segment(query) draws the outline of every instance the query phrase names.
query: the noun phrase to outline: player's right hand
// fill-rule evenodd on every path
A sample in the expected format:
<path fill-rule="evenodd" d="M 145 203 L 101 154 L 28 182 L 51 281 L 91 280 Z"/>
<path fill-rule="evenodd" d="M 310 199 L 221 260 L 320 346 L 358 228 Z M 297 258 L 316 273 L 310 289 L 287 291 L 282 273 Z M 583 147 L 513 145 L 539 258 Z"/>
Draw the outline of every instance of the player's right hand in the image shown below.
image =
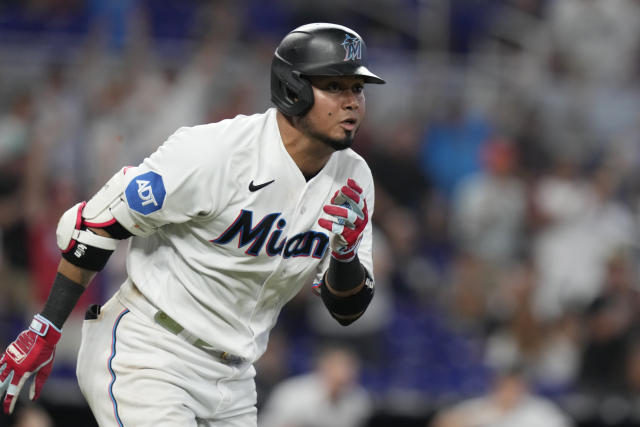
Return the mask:
<path fill-rule="evenodd" d="M 39 314 L 34 317 L 29 328 L 21 333 L 15 341 L 8 346 L 0 359 L 0 398 L 6 393 L 3 404 L 4 412 L 8 414 L 12 413 L 15 406 L 16 397 L 29 377 L 36 373 L 36 377 L 31 386 L 29 396 L 31 400 L 37 399 L 44 383 L 51 372 L 56 345 L 61 336 L 61 331 L 45 318 Z"/>
<path fill-rule="evenodd" d="M 320 218 L 317 223 L 322 227 L 333 233 L 331 241 L 332 253 L 332 257 L 343 262 L 348 262 L 354 259 L 357 252 L 358 247 L 363 236 L 363 232 L 369 220 L 367 204 L 365 199 L 362 194 L 363 190 L 353 179 L 348 179 L 347 184 L 335 193 L 330 202 L 332 202 L 323 207 L 324 212 L 329 215 L 331 219 Z"/>

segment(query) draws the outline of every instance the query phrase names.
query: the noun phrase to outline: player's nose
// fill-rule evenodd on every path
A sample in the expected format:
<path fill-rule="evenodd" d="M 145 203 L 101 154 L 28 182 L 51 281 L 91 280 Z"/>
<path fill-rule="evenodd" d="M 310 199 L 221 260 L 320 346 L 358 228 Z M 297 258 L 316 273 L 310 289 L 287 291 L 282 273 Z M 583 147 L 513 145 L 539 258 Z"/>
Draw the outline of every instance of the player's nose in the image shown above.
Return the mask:
<path fill-rule="evenodd" d="M 361 100 L 358 94 L 354 93 L 351 91 L 345 91 L 343 106 L 346 110 L 356 110 L 361 107 L 360 106 Z"/>

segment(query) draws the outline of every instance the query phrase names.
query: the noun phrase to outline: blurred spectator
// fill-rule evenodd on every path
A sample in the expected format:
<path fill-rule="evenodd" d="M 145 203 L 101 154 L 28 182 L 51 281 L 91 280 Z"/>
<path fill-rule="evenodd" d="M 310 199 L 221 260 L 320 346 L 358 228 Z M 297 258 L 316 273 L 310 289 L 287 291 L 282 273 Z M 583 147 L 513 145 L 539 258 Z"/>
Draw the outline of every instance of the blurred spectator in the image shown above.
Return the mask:
<path fill-rule="evenodd" d="M 393 263 L 389 272 L 394 294 L 399 297 L 413 299 L 417 302 L 421 301 L 429 302 L 439 290 L 435 289 L 440 285 L 441 275 L 445 275 L 451 253 L 447 233 L 439 227 L 446 222 L 445 212 L 438 210 L 444 207 L 436 204 L 430 204 L 423 201 L 423 208 L 429 211 L 424 215 L 428 224 L 420 224 L 421 217 L 416 215 L 415 211 L 398 205 L 394 206 L 381 216 L 380 229 L 384 232 Z M 429 235 L 429 231 L 436 234 Z"/>
<path fill-rule="evenodd" d="M 629 385 L 635 380 L 632 368 L 636 342 L 638 338 L 638 325 L 640 318 L 640 294 L 636 286 L 637 278 L 634 261 L 627 250 L 621 250 L 612 254 L 607 263 L 606 275 L 602 292 L 589 306 L 585 316 L 584 345 L 582 356 L 579 386 L 582 391 L 598 396 L 605 396 L 611 394 L 622 394 Z"/>
<path fill-rule="evenodd" d="M 572 421 L 551 402 L 544 398 L 532 394 L 529 390 L 527 382 L 522 373 L 515 369 L 498 375 L 491 390 L 487 395 L 463 401 L 449 408 L 443 409 L 430 426 L 435 427 L 568 427 L 573 425 Z"/>
<path fill-rule="evenodd" d="M 584 349 L 580 378 L 580 385 L 582 390 L 599 395 L 610 393 L 620 393 L 624 387 L 625 377 L 625 361 L 630 339 L 627 323 L 629 319 L 622 313 L 618 312 L 615 303 L 607 298 L 599 297 L 589 306 L 587 313 L 587 343 Z"/>
<path fill-rule="evenodd" d="M 0 236 L 2 240 L 1 254 L 6 262 L 15 267 L 26 267 L 28 249 L 21 237 L 25 234 L 26 222 L 24 215 L 25 196 L 27 189 L 28 173 L 27 164 L 32 146 L 32 137 L 33 131 L 31 126 L 34 114 L 33 97 L 27 90 L 18 90 L 11 96 L 8 111 L 0 117 Z"/>
<path fill-rule="evenodd" d="M 628 80 L 635 71 L 640 37 L 640 6 L 635 0 L 612 0 L 608 1 L 588 0 L 564 0 L 557 2 L 549 2 L 548 17 L 553 53 L 563 60 L 574 76 L 599 83 L 619 83 Z"/>
<path fill-rule="evenodd" d="M 486 117 L 466 110 L 465 105 L 460 95 L 448 95 L 448 99 L 441 103 L 441 108 L 436 118 L 427 124 L 426 129 L 422 137 L 422 143 L 420 156 L 422 171 L 433 183 L 437 190 L 449 198 L 461 179 L 479 170 L 481 162 L 481 150 L 491 134 L 491 124 Z"/>
<path fill-rule="evenodd" d="M 451 207 L 446 198 L 437 192 L 433 192 L 422 202 L 417 219 L 420 225 L 420 254 L 428 261 L 439 278 L 442 278 L 447 275 L 456 254 L 455 242 L 450 238 Z"/>
<path fill-rule="evenodd" d="M 13 335 L 20 332 L 21 328 L 20 324 L 23 324 L 25 319 L 25 312 L 28 312 L 33 301 L 31 293 L 31 279 L 28 273 L 24 269 L 9 268 L 5 265 L 0 267 L 0 342 L 9 342 Z"/>
<path fill-rule="evenodd" d="M 556 163 L 553 173 L 543 178 L 535 190 L 533 201 L 542 222 L 535 234 L 534 253 L 536 267 L 539 271 L 540 282 L 537 290 L 535 310 L 537 315 L 548 318 L 560 315 L 564 310 L 573 306 L 585 308 L 601 292 L 608 258 L 618 247 L 631 245 L 636 238 L 637 228 L 630 209 L 615 199 L 617 186 L 616 171 L 603 164 L 592 173 L 590 179 L 582 176 L 577 164 L 567 159 Z"/>
<path fill-rule="evenodd" d="M 259 417 L 258 425 L 262 427 L 353 427 L 364 426 L 372 413 L 372 404 L 367 392 L 357 384 L 359 369 L 359 360 L 354 353 L 339 347 L 331 347 L 322 350 L 318 357 L 314 371 L 310 373 L 285 380 L 274 389 Z"/>
<path fill-rule="evenodd" d="M 497 282 L 488 298 L 488 316 L 494 323 L 487 338 L 485 353 L 485 358 L 488 365 L 493 367 L 508 366 L 515 364 L 521 364 L 524 373 L 535 388 L 550 395 L 561 396 L 573 389 L 580 365 L 580 318 L 577 313 L 565 312 L 561 318 L 542 321 L 533 314 L 534 297 L 538 279 L 535 269 L 529 259 L 513 266 L 500 275 Z"/>
<path fill-rule="evenodd" d="M 419 161 L 419 153 L 420 149 L 418 124 L 411 121 L 403 121 L 383 135 L 378 135 L 377 139 L 378 143 L 366 157 L 371 167 L 376 185 L 376 208 L 379 213 L 376 220 L 380 221 L 385 212 L 396 205 L 417 210 L 430 190 L 430 185 L 427 178 L 422 172 Z"/>
<path fill-rule="evenodd" d="M 30 138 L 30 121 L 33 116 L 33 99 L 31 95 L 26 89 L 16 91 L 10 100 L 8 111 L 4 113 L 0 122 L 0 159 L 4 162 L 8 162 L 19 158 L 25 154 L 29 146 Z"/>
<path fill-rule="evenodd" d="M 36 89 L 38 96 L 34 99 L 36 116 L 33 124 L 34 134 L 34 143 L 37 148 L 34 158 L 32 168 L 40 174 L 34 178 L 37 182 L 32 183 L 33 188 L 30 188 L 30 203 L 35 203 L 47 192 L 46 185 L 51 179 L 77 181 L 82 182 L 86 175 L 85 165 L 82 154 L 84 150 L 81 143 L 84 135 L 85 117 L 83 106 L 82 92 L 77 90 L 77 83 L 73 70 L 60 62 L 53 62 L 47 66 L 46 73 L 43 80 Z"/>
<path fill-rule="evenodd" d="M 24 215 L 29 171 L 28 165 L 32 144 L 33 130 L 31 126 L 34 114 L 33 97 L 26 89 L 14 89 L 11 96 L 7 96 L 6 110 L 0 114 L 0 259 L 0 342 L 7 342 L 30 303 L 31 299 L 29 292 L 30 278 L 26 272 L 30 248 L 25 237 L 28 222 Z"/>
<path fill-rule="evenodd" d="M 85 121 L 87 129 L 84 145 L 84 150 L 87 159 L 101 159 L 87 175 L 86 187 L 81 193 L 86 194 L 91 194 L 99 188 L 122 162 L 127 155 L 133 156 L 132 150 L 135 143 L 132 126 L 136 120 L 147 114 L 147 109 L 138 104 L 131 121 L 127 121 L 126 111 L 124 109 L 127 100 L 134 88 L 131 76 L 114 73 L 104 82 L 95 97 L 91 98 L 90 103 L 91 113 Z M 147 73 L 145 81 L 152 80 L 155 74 Z M 145 89 L 149 90 L 150 84 L 143 85 Z M 157 99 L 154 95 L 153 99 L 155 104 Z M 134 162 L 139 160 L 135 157 Z"/>
<path fill-rule="evenodd" d="M 472 254 L 462 251 L 457 253 L 450 270 L 450 276 L 446 278 L 447 289 L 443 290 L 443 294 L 446 298 L 448 318 L 462 330 L 474 332 L 481 335 L 486 331 L 488 318 L 487 298 L 495 283 L 495 276 L 479 258 Z"/>
<path fill-rule="evenodd" d="M 465 178 L 457 188 L 452 202 L 453 216 L 453 237 L 457 239 L 459 249 L 468 252 L 495 267 L 507 265 L 515 260 L 522 252 L 526 205 L 525 186 L 515 174 L 517 163 L 515 149 L 510 141 L 503 139 L 493 139 L 482 150 L 482 170 Z"/>
<path fill-rule="evenodd" d="M 636 409 L 640 393 L 640 344 L 638 322 L 640 299 L 637 284 L 637 255 L 627 247 L 613 253 L 607 263 L 607 272 L 602 292 L 588 307 L 581 325 L 582 346 L 581 351 L 581 366 L 574 393 L 566 400 L 568 409 L 573 413 L 575 418 L 596 425 L 619 426 L 640 426 L 640 414 Z"/>
<path fill-rule="evenodd" d="M 630 347 L 625 362 L 625 395 L 634 403 L 640 399 L 640 340 L 636 336 Z"/>

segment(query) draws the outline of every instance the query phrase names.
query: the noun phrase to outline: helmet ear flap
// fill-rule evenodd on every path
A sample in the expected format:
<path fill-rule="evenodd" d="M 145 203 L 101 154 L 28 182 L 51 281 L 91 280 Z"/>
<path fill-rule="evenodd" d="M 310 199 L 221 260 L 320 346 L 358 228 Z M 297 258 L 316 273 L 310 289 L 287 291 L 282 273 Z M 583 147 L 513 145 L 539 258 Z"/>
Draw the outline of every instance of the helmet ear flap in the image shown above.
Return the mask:
<path fill-rule="evenodd" d="M 271 99 L 278 109 L 285 114 L 291 116 L 296 116 L 305 114 L 312 107 L 314 100 L 313 91 L 310 82 L 301 76 L 299 72 L 293 70 L 291 66 L 276 55 L 273 59 L 271 69 Z"/>

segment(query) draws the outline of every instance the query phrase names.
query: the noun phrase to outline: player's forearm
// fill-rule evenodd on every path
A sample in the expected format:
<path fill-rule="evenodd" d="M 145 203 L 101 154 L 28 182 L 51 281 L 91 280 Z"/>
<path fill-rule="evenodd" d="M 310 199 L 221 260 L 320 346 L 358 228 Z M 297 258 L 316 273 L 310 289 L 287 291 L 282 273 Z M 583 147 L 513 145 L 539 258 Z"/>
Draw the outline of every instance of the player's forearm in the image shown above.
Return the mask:
<path fill-rule="evenodd" d="M 57 328 L 62 329 L 63 325 L 75 307 L 86 287 L 95 274 L 95 272 L 82 269 L 71 264 L 62 258 L 48 297 L 46 302 L 40 314 L 54 324 Z"/>
<path fill-rule="evenodd" d="M 57 327 L 61 329 L 66 320 L 77 304 L 78 301 L 84 291 L 96 274 L 96 272 L 79 267 L 62 258 L 61 258 L 56 276 L 53 283 L 47 300 L 40 314 L 49 320 Z M 109 234 L 102 230 L 94 230 L 95 233 L 109 238 Z"/>
<path fill-rule="evenodd" d="M 81 267 L 72 263 L 63 257 L 59 264 L 57 273 L 53 283 L 47 300 L 43 309 L 40 314 L 50 321 L 57 327 L 61 329 L 64 323 L 75 307 L 82 294 L 91 281 L 96 276 L 97 271 Z M 101 237 L 112 238 L 111 234 L 104 229 L 91 227 L 88 230 Z M 103 255 L 108 259 L 110 252 Z M 107 263 L 105 259 L 102 264 Z"/>
<path fill-rule="evenodd" d="M 97 272 L 81 268 L 69 262 L 63 258 L 60 262 L 58 268 L 58 273 L 63 275 L 75 283 L 79 285 L 85 289 L 94 277 Z"/>
<path fill-rule="evenodd" d="M 357 253 L 355 257 L 351 262 L 341 262 L 332 257 L 327 271 L 325 285 L 330 292 L 339 297 L 346 297 L 355 294 L 361 290 L 365 283 L 365 275 L 364 268 L 360 262 Z"/>

